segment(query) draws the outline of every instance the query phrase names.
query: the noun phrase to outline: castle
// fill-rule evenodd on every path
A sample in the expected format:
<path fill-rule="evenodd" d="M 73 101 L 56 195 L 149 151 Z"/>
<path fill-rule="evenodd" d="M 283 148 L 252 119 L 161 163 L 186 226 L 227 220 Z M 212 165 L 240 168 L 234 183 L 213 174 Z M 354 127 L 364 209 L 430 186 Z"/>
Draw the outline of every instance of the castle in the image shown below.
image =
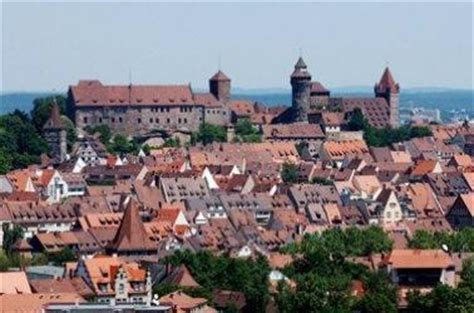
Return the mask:
<path fill-rule="evenodd" d="M 209 93 L 198 93 L 193 91 L 190 85 L 103 85 L 99 80 L 81 80 L 77 85 L 69 87 L 67 101 L 68 115 L 72 117 L 79 129 L 102 124 L 108 125 L 112 131 L 130 135 L 142 135 L 158 130 L 192 132 L 197 131 L 200 125 L 205 122 L 211 124 L 226 126 L 230 123 L 231 113 L 226 104 L 230 100 L 231 80 L 220 70 L 209 79 Z"/>
<path fill-rule="evenodd" d="M 102 124 L 108 125 L 112 131 L 129 135 L 144 135 L 159 131 L 168 131 L 195 132 L 203 122 L 223 126 L 230 125 L 238 114 L 233 110 L 239 108 L 237 101 L 231 100 L 231 80 L 220 70 L 209 79 L 209 92 L 199 93 L 193 91 L 190 85 L 105 85 L 97 80 L 82 80 L 76 85 L 69 87 L 67 103 L 68 113 L 79 129 Z M 289 123 L 298 122 L 321 123 L 324 112 L 339 112 L 344 115 L 344 119 L 347 123 L 356 108 L 360 109 L 371 125 L 378 128 L 399 126 L 398 108 L 400 87 L 393 79 L 390 69 L 386 68 L 379 82 L 374 87 L 375 97 L 363 98 L 331 97 L 330 92 L 321 83 L 313 81 L 304 61 L 300 56 L 295 66 L 290 80 L 292 88 L 292 106 L 273 119 L 272 123 Z"/>
<path fill-rule="evenodd" d="M 331 97 L 329 92 L 320 82 L 312 81 L 312 77 L 308 70 L 304 60 L 300 57 L 295 65 L 290 81 L 292 88 L 292 106 L 279 117 L 277 118 L 277 122 L 312 122 L 319 123 L 321 119 L 321 115 L 328 111 L 336 111 L 344 114 L 344 118 L 347 122 L 355 108 L 359 108 L 372 126 L 379 128 L 390 126 L 394 128 L 399 126 L 399 97 L 400 87 L 395 81 L 388 67 L 386 67 L 379 82 L 375 84 L 374 89 L 375 97 L 371 98 L 367 98 L 357 97 L 353 98 L 343 97 Z"/>

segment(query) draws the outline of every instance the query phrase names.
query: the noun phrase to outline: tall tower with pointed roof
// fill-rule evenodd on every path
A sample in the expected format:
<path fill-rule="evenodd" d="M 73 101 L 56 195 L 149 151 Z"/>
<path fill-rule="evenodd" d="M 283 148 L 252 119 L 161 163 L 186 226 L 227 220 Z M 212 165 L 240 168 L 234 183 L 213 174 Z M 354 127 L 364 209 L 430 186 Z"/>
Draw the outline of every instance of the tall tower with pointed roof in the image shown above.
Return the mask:
<path fill-rule="evenodd" d="M 307 66 L 301 56 L 295 65 L 290 81 L 292 86 L 292 109 L 293 113 L 292 120 L 294 122 L 307 122 L 308 118 L 307 114 L 309 110 L 310 104 L 311 78 L 311 74 L 307 71 Z"/>
<path fill-rule="evenodd" d="M 60 163 L 66 160 L 67 149 L 66 132 L 66 127 L 61 119 L 60 114 L 59 106 L 54 100 L 51 110 L 50 117 L 46 123 L 43 127 L 44 136 L 47 142 L 50 149 L 50 155 L 53 159 L 55 163 Z"/>
<path fill-rule="evenodd" d="M 157 245 L 153 243 L 148 234 L 139 214 L 139 210 L 138 205 L 135 200 L 130 199 L 125 210 L 121 223 L 113 240 L 111 241 L 106 250 L 110 253 L 119 255 L 149 255 L 155 253 L 157 250 Z"/>
<path fill-rule="evenodd" d="M 227 76 L 220 70 L 217 73 L 212 76 L 209 80 L 209 85 L 210 93 L 214 95 L 218 100 L 223 102 L 225 103 L 229 101 L 230 99 L 231 83 L 231 79 Z"/>
<path fill-rule="evenodd" d="M 393 129 L 399 126 L 399 97 L 400 87 L 398 83 L 396 83 L 388 67 L 386 67 L 380 80 L 379 83 L 375 84 L 374 91 L 376 97 L 384 98 L 389 106 L 390 110 L 390 125 Z"/>

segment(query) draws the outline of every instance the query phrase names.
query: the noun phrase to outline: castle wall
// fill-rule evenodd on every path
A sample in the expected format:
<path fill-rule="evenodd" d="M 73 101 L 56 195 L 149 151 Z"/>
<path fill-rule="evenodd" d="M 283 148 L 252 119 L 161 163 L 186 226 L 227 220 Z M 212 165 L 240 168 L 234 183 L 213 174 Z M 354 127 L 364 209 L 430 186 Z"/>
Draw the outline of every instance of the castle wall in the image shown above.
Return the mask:
<path fill-rule="evenodd" d="M 184 128 L 193 131 L 197 131 L 200 125 L 204 120 L 204 112 L 203 107 L 192 105 L 168 106 L 162 106 L 158 105 L 148 106 L 143 105 L 139 107 L 90 106 L 80 106 L 75 108 L 75 121 L 78 128 L 82 129 L 88 126 L 92 126 L 104 124 L 109 126 L 112 131 L 128 135 L 132 135 L 143 134 L 155 129 L 177 129 Z"/>

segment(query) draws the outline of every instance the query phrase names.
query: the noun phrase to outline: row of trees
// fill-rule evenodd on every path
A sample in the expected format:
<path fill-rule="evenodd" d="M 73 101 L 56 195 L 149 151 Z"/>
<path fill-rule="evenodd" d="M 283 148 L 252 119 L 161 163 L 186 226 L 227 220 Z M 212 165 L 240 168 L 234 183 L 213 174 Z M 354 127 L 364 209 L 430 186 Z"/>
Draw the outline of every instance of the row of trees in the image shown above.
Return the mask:
<path fill-rule="evenodd" d="M 65 113 L 65 100 L 64 96 L 59 95 L 48 97 L 35 99 L 33 103 L 33 108 L 29 115 L 22 111 L 16 110 L 12 113 L 0 116 L 0 174 L 4 174 L 11 170 L 25 167 L 31 164 L 39 163 L 41 155 L 48 153 L 48 145 L 42 136 L 44 123 L 46 123 L 50 115 L 52 103 L 55 101 L 59 104 L 61 114 Z M 67 139 L 68 147 L 71 148 L 76 139 L 76 133 L 74 125 L 68 118 L 63 115 L 61 117 L 67 131 Z"/>
<path fill-rule="evenodd" d="M 396 288 L 392 285 L 384 272 L 371 272 L 364 266 L 349 262 L 347 257 L 366 255 L 377 252 L 385 252 L 391 249 L 392 243 L 385 232 L 379 227 L 372 226 L 366 229 L 350 228 L 346 230 L 336 229 L 325 230 L 322 234 L 306 235 L 299 244 L 291 244 L 282 250 L 295 255 L 295 261 L 283 270 L 284 274 L 296 283 L 296 288 L 292 288 L 286 283 L 279 283 L 276 301 L 280 312 L 352 312 L 356 311 L 367 312 L 396 312 Z M 361 297 L 357 297 L 352 294 L 352 287 L 357 282 L 361 282 L 366 293 Z"/>
<path fill-rule="evenodd" d="M 260 257 L 255 260 L 249 259 L 239 259 L 222 256 L 216 256 L 207 251 L 201 251 L 196 253 L 192 253 L 187 250 L 183 252 L 179 251 L 173 255 L 165 258 L 163 262 L 170 265 L 177 266 L 184 264 L 190 271 L 194 278 L 201 287 L 192 289 L 184 290 L 195 296 L 206 297 L 212 305 L 212 290 L 219 289 L 237 291 L 245 293 L 248 312 L 264 312 L 269 299 L 268 280 L 268 276 L 270 269 L 266 260 L 264 257 Z M 173 291 L 180 288 L 176 286 L 162 284 L 155 287 L 154 292 L 162 295 Z"/>
<path fill-rule="evenodd" d="M 444 244 L 448 247 L 450 251 L 455 252 L 474 252 L 474 228 L 465 228 L 456 232 L 433 232 L 425 230 L 417 230 L 412 237 L 409 242 L 409 248 L 428 249 L 440 249 Z"/>
<path fill-rule="evenodd" d="M 383 129 L 376 128 L 370 125 L 360 109 L 356 108 L 348 124 L 349 130 L 356 131 L 364 130 L 364 138 L 369 146 L 380 147 L 388 146 L 394 143 L 408 140 L 413 138 L 431 136 L 432 134 L 431 130 L 427 127 L 413 126 L 405 125 L 398 128 L 381 128 Z"/>

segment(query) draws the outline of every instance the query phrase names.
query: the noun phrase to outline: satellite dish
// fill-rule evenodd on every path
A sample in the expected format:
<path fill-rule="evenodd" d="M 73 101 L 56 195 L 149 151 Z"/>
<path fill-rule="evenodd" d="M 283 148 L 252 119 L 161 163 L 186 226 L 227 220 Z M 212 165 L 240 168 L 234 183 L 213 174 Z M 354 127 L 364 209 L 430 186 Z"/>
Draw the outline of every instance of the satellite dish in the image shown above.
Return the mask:
<path fill-rule="evenodd" d="M 446 244 L 442 244 L 442 246 L 441 246 L 443 251 L 447 253 L 449 252 L 449 249 L 447 245 Z"/>

